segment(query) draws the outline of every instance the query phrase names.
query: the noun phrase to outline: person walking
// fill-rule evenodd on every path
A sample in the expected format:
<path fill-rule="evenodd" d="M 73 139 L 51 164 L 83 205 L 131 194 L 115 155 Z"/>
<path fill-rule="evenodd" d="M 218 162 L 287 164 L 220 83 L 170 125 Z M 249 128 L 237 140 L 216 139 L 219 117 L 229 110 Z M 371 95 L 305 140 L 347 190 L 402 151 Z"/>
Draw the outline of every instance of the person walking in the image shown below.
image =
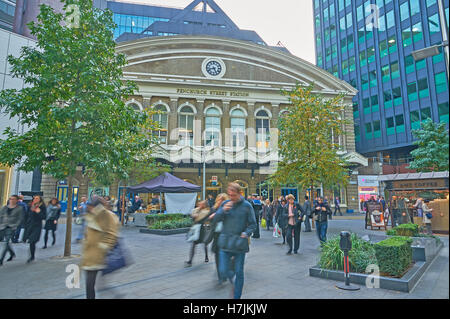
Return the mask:
<path fill-rule="evenodd" d="M 0 237 L 4 237 L 4 243 L 0 255 L 0 266 L 3 265 L 3 261 L 5 256 L 8 251 L 10 256 L 6 261 L 11 261 L 16 255 L 9 242 L 14 235 L 17 228 L 21 224 L 24 217 L 24 212 L 22 207 L 18 204 L 19 198 L 17 195 L 12 195 L 9 199 L 8 204 L 1 208 L 0 213 Z"/>
<path fill-rule="evenodd" d="M 227 194 L 230 200 L 223 203 L 216 213 L 213 219 L 214 222 L 223 221 L 223 229 L 218 238 L 219 256 L 219 272 L 222 281 L 229 279 L 232 284 L 232 288 L 231 292 L 234 299 L 241 299 L 244 282 L 244 270 L 245 254 L 249 252 L 249 238 L 256 229 L 257 225 L 253 208 L 241 195 L 241 188 L 239 184 L 235 183 L 229 183 L 227 190 Z M 230 261 L 234 256 L 234 270 L 230 269 Z"/>
<path fill-rule="evenodd" d="M 262 208 L 262 204 L 260 200 L 258 198 L 256 194 L 255 193 L 252 197 L 252 204 L 253 210 L 255 214 L 256 225 L 256 229 L 254 231 L 252 238 L 260 238 L 260 230 L 259 226 L 260 220 L 260 215 Z"/>
<path fill-rule="evenodd" d="M 427 199 L 425 200 L 424 200 L 421 206 L 423 211 L 423 224 L 425 225 L 427 234 L 429 235 L 433 235 L 432 230 L 432 219 L 430 218 L 428 218 L 427 214 L 431 214 L 430 217 L 432 217 L 432 213 L 433 209 L 428 208 L 428 206 L 429 200 Z"/>
<path fill-rule="evenodd" d="M 282 245 L 284 245 L 286 242 L 286 234 L 287 220 L 284 215 L 284 208 L 286 205 L 286 200 L 283 198 L 281 201 L 280 205 L 278 207 L 276 218 L 278 224 L 281 230 L 282 234 L 283 241 Z"/>
<path fill-rule="evenodd" d="M 33 197 L 33 199 L 29 206 L 28 219 L 25 226 L 25 231 L 24 238 L 29 241 L 30 247 L 30 256 L 26 263 L 29 263 L 36 259 L 35 258 L 35 254 L 36 244 L 40 239 L 42 228 L 42 221 L 46 219 L 46 207 L 44 202 L 41 196 L 37 195 Z"/>
<path fill-rule="evenodd" d="M 82 221 L 80 226 L 78 230 L 78 233 L 76 239 L 76 243 L 80 243 L 83 238 L 85 229 L 85 218 L 87 211 L 87 198 L 86 196 L 82 196 L 81 198 L 81 202 L 78 208 L 79 214 L 80 212 L 80 217 Z"/>
<path fill-rule="evenodd" d="M 219 222 L 213 223 L 212 221 L 215 215 L 215 214 L 225 201 L 229 200 L 229 196 L 225 193 L 221 193 L 216 197 L 214 205 L 211 208 L 211 215 L 207 218 L 211 221 L 211 225 L 213 233 L 212 236 L 213 236 L 212 241 L 211 250 L 214 254 L 217 274 L 218 276 L 219 283 L 221 283 L 221 280 L 219 270 L 219 255 L 218 238 L 220 234 L 221 230 L 221 226 L 219 226 Z"/>
<path fill-rule="evenodd" d="M 24 201 L 24 197 L 23 195 L 19 195 L 18 198 L 19 198 L 18 205 L 22 207 L 23 211 L 22 219 L 21 222 L 18 227 L 17 227 L 12 239 L 12 243 L 18 243 L 19 241 L 20 233 L 22 228 L 23 230 L 24 226 L 24 223 L 27 219 L 28 206 L 27 205 Z"/>
<path fill-rule="evenodd" d="M 343 216 L 340 208 L 340 201 L 339 197 L 335 197 L 335 198 L 334 202 L 335 206 L 334 214 L 332 215 L 336 216 L 336 212 L 339 211 L 340 216 Z"/>
<path fill-rule="evenodd" d="M 264 203 L 262 209 L 262 218 L 264 218 L 266 222 L 266 230 L 270 230 L 270 226 L 272 217 L 271 212 L 271 206 L 270 201 L 268 198 Z"/>
<path fill-rule="evenodd" d="M 207 200 L 199 202 L 198 207 L 194 209 L 191 215 L 192 219 L 194 220 L 194 224 L 201 224 L 200 235 L 198 239 L 192 243 L 189 256 L 189 260 L 185 262 L 185 267 L 191 267 L 193 258 L 195 253 L 195 249 L 197 245 L 202 243 L 204 244 L 205 258 L 205 263 L 209 262 L 208 253 L 208 246 L 209 242 L 205 241 L 211 231 L 211 227 L 210 222 L 207 218 L 211 215 L 211 211 Z"/>
<path fill-rule="evenodd" d="M 84 237 L 82 250 L 81 267 L 86 273 L 86 295 L 87 299 L 95 299 L 95 288 L 96 278 L 99 271 L 106 268 L 106 258 L 108 251 L 114 247 L 118 240 L 120 224 L 116 215 L 105 208 L 107 204 L 105 200 L 96 196 L 86 203 L 87 211 L 85 216 L 86 226 L 86 230 Z"/>
<path fill-rule="evenodd" d="M 47 248 L 48 235 L 49 231 L 51 231 L 53 240 L 52 242 L 52 246 L 55 245 L 56 239 L 55 230 L 56 232 L 59 217 L 61 212 L 61 207 L 57 198 L 52 198 L 48 204 L 47 208 L 47 212 L 45 225 L 44 227 L 45 231 L 44 238 L 44 245 L 43 249 Z"/>
<path fill-rule="evenodd" d="M 212 194 L 208 194 L 208 200 L 207 198 L 208 205 L 211 209 L 214 206 L 215 202 L 214 198 Z"/>
<path fill-rule="evenodd" d="M 311 204 L 308 196 L 305 196 L 305 201 L 303 205 L 303 210 L 305 217 L 305 222 L 304 220 L 305 228 L 304 232 L 311 232 L 311 226 L 310 221 L 312 209 L 311 208 Z"/>
<path fill-rule="evenodd" d="M 287 234 L 286 238 L 289 246 L 289 251 L 285 254 L 290 255 L 292 254 L 292 249 L 294 250 L 294 254 L 297 254 L 300 244 L 300 240 L 301 224 L 303 216 L 302 208 L 296 202 L 295 204 L 295 199 L 294 195 L 290 194 L 285 198 L 289 201 L 284 208 L 283 214 L 284 216 L 284 220 L 287 220 Z"/>
<path fill-rule="evenodd" d="M 326 237 L 328 225 L 328 217 L 331 216 L 331 210 L 327 204 L 325 203 L 321 197 L 319 197 L 317 203 L 314 208 L 313 213 L 315 215 L 316 225 L 316 229 L 319 240 L 321 244 L 321 245 L 326 242 L 327 238 Z"/>

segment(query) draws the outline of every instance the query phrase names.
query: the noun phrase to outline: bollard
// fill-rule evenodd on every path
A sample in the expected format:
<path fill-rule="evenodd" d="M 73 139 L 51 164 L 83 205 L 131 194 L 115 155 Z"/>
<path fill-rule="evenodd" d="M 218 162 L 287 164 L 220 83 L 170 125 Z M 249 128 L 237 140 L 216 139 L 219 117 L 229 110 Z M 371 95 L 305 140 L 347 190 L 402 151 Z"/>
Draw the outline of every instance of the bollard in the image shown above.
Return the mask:
<path fill-rule="evenodd" d="M 350 284 L 349 269 L 349 265 L 348 254 L 352 247 L 351 239 L 351 235 L 350 232 L 346 231 L 342 231 L 340 234 L 341 239 L 340 240 L 340 248 L 344 253 L 344 264 L 345 280 L 345 284 L 337 284 L 336 287 L 340 289 L 353 291 L 360 290 L 360 288 L 356 286 Z"/>

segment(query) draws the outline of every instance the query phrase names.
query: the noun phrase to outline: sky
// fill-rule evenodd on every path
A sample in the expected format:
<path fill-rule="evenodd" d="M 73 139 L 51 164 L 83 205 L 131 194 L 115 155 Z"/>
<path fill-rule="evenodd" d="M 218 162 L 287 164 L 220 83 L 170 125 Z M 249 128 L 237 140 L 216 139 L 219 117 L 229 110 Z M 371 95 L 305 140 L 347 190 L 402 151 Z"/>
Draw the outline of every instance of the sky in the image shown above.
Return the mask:
<path fill-rule="evenodd" d="M 279 41 L 293 54 L 309 62 L 315 64 L 315 56 L 313 26 L 313 7 L 312 0 L 280 0 L 276 1 L 264 0 L 214 0 L 217 4 L 240 29 L 255 31 L 269 45 L 275 46 Z M 115 0 L 121 2 L 126 2 L 182 8 L 189 4 L 194 0 Z"/>

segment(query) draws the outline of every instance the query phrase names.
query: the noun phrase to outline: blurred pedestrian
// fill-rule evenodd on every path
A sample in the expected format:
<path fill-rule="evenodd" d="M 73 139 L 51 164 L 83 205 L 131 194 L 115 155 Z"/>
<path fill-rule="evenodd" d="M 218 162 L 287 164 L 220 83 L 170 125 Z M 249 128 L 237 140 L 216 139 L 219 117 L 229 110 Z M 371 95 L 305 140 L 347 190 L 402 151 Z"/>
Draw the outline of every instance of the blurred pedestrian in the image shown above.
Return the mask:
<path fill-rule="evenodd" d="M 78 230 L 77 236 L 76 239 L 76 243 L 79 243 L 83 239 L 85 227 L 85 218 L 87 211 L 87 198 L 86 196 L 82 196 L 80 205 L 78 207 L 79 215 L 80 213 L 79 218 L 81 218 L 81 224 Z"/>
<path fill-rule="evenodd" d="M 336 216 L 337 211 L 339 212 L 340 216 L 343 216 L 340 208 L 340 203 L 341 205 L 339 197 L 335 197 L 335 198 L 334 202 L 335 206 L 334 214 L 332 215 Z"/>
<path fill-rule="evenodd" d="M 241 299 L 244 282 L 244 269 L 245 255 L 249 250 L 249 238 L 255 229 L 257 225 L 253 208 L 241 195 L 241 188 L 239 184 L 235 183 L 230 183 L 227 189 L 227 193 L 230 199 L 223 204 L 216 213 L 213 220 L 215 222 L 223 221 L 223 228 L 218 240 L 219 252 L 219 270 L 222 281 L 228 279 L 232 284 L 232 288 L 231 292 L 234 299 Z M 234 256 L 234 270 L 230 269 L 230 261 Z"/>
<path fill-rule="evenodd" d="M 432 230 L 432 213 L 433 209 L 431 209 L 428 207 L 429 199 L 425 199 L 427 200 L 424 200 L 421 206 L 422 206 L 423 212 L 423 224 L 425 225 L 427 234 L 429 235 L 433 235 Z"/>
<path fill-rule="evenodd" d="M 270 227 L 272 218 L 270 200 L 268 199 L 266 200 L 265 200 L 263 205 L 262 208 L 262 218 L 264 218 L 266 222 L 266 226 L 265 224 L 267 230 L 270 230 Z"/>
<path fill-rule="evenodd" d="M 21 222 L 18 227 L 17 227 L 13 237 L 12 240 L 13 243 L 18 243 L 19 241 L 21 229 L 25 228 L 24 227 L 24 224 L 27 219 L 28 207 L 26 203 L 24 201 L 24 197 L 23 195 L 19 195 L 18 198 L 19 198 L 18 205 L 22 207 L 23 211 L 23 215 Z"/>
<path fill-rule="evenodd" d="M 53 240 L 52 242 L 52 246 L 55 245 L 56 239 L 55 230 L 56 232 L 59 217 L 61 212 L 61 207 L 57 198 L 52 198 L 48 204 L 47 209 L 46 220 L 44 228 L 45 229 L 44 240 L 44 245 L 43 249 L 47 248 L 48 235 L 49 231 L 51 231 Z"/>
<path fill-rule="evenodd" d="M 86 230 L 83 244 L 82 253 L 81 268 L 86 271 L 86 295 L 87 299 L 95 299 L 95 288 L 96 278 L 99 271 L 106 268 L 106 257 L 108 252 L 114 247 L 118 240 L 120 225 L 117 216 L 105 208 L 107 202 L 103 199 L 95 196 L 86 204 L 87 208 L 87 212 L 85 216 L 86 224 Z"/>
<path fill-rule="evenodd" d="M 35 254 L 36 244 L 40 239 L 42 228 L 42 221 L 46 219 L 46 207 L 44 202 L 41 196 L 37 195 L 33 197 L 33 199 L 29 205 L 28 219 L 25 225 L 24 239 L 29 241 L 30 247 L 30 256 L 26 263 L 32 262 L 35 258 Z"/>
<path fill-rule="evenodd" d="M 0 266 L 3 265 L 3 261 L 7 251 L 10 256 L 6 261 L 11 261 L 16 255 L 9 242 L 13 236 L 18 226 L 21 224 L 24 217 L 24 212 L 22 207 L 18 205 L 19 197 L 16 195 L 12 195 L 9 199 L 8 204 L 1 208 L 0 213 L 0 237 L 4 237 L 4 244 L 1 251 L 0 256 Z"/>
<path fill-rule="evenodd" d="M 284 212 L 284 208 L 286 205 L 286 201 L 284 198 L 281 200 L 281 204 L 278 206 L 277 213 L 277 218 L 276 216 L 278 226 L 280 227 L 282 234 L 283 241 L 282 245 L 284 245 L 286 242 L 286 233 L 287 221 L 283 213 Z"/>
<path fill-rule="evenodd" d="M 305 228 L 304 232 L 311 232 L 311 226 L 310 222 L 312 210 L 310 201 L 308 196 L 305 196 L 305 201 L 303 205 L 303 210 L 305 215 L 305 219 L 304 224 L 305 224 Z"/>
<path fill-rule="evenodd" d="M 191 247 L 189 256 L 189 260 L 185 262 L 185 267 L 191 267 L 193 258 L 195 253 L 195 249 L 197 245 L 202 243 L 204 244 L 205 258 L 205 263 L 209 262 L 208 253 L 208 242 L 205 241 L 211 231 L 211 227 L 210 222 L 207 218 L 211 215 L 211 211 L 207 200 L 199 202 L 198 207 L 194 209 L 191 215 L 192 219 L 194 220 L 194 224 L 201 224 L 199 238 L 195 241 L 193 241 Z"/>
<path fill-rule="evenodd" d="M 255 216 L 256 224 L 256 228 L 253 233 L 252 238 L 260 238 L 260 230 L 259 226 L 260 220 L 260 216 L 262 208 L 262 204 L 259 198 L 256 194 L 253 194 L 252 197 L 252 205 Z"/>

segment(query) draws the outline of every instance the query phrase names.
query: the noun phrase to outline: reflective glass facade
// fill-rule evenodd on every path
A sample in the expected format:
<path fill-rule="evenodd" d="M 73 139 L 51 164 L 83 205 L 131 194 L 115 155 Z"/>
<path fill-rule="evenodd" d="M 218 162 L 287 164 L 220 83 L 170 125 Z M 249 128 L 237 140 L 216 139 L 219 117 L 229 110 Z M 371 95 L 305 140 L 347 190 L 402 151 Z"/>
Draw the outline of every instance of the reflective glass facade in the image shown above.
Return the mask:
<path fill-rule="evenodd" d="M 444 53 L 415 62 L 411 52 L 442 42 L 441 26 L 437 0 L 356 0 L 352 1 L 338 0 L 314 0 L 314 8 L 316 44 L 316 64 L 339 78 L 348 82 L 359 91 L 353 102 L 357 151 L 366 155 L 381 151 L 395 152 L 396 149 L 411 147 L 413 139 L 411 130 L 420 127 L 420 122 L 427 118 L 431 118 L 436 122 L 446 122 L 448 127 L 448 78 Z M 445 23 L 448 31 L 448 16 L 449 0 L 444 0 Z M 378 20 L 376 13 L 378 8 Z"/>

